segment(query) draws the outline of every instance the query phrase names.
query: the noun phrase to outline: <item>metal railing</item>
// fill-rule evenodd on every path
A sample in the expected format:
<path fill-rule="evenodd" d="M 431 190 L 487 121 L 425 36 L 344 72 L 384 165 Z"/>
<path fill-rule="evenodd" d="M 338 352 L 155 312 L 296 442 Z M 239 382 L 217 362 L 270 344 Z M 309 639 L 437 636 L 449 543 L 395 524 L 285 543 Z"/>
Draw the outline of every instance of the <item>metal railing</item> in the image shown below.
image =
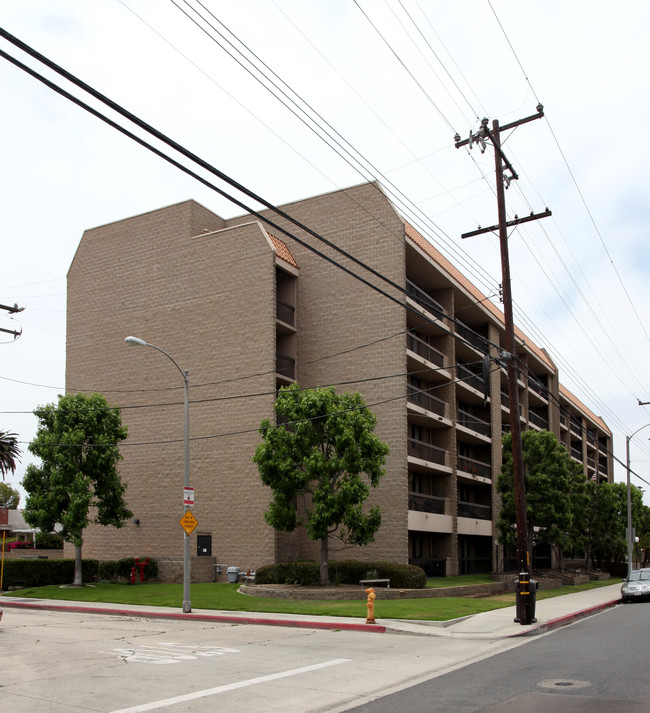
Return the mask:
<path fill-rule="evenodd" d="M 579 449 L 572 447 L 570 449 L 570 454 L 576 459 L 582 462 L 582 451 Z"/>
<path fill-rule="evenodd" d="M 412 385 L 408 385 L 407 390 L 407 400 L 431 412 L 444 417 L 446 404 L 445 401 L 433 396 L 425 391 L 418 389 Z"/>
<path fill-rule="evenodd" d="M 458 516 L 461 517 L 485 520 L 492 520 L 492 509 L 491 505 L 486 505 L 464 501 L 458 501 Z"/>
<path fill-rule="evenodd" d="M 549 423 L 548 419 L 532 411 L 529 411 L 529 421 L 539 427 L 543 429 L 548 429 Z"/>
<path fill-rule="evenodd" d="M 444 367 L 444 355 L 436 349 L 418 337 L 412 334 L 407 334 L 407 348 L 423 358 L 439 367 Z"/>
<path fill-rule="evenodd" d="M 483 378 L 464 365 L 459 363 L 456 366 L 458 381 L 467 384 L 471 386 L 479 391 L 483 392 L 485 383 Z"/>
<path fill-rule="evenodd" d="M 408 497 L 408 509 L 412 511 L 424 512 L 436 514 L 445 514 L 445 508 L 446 498 L 419 493 L 409 492 Z"/>
<path fill-rule="evenodd" d="M 457 463 L 457 468 L 467 473 L 472 474 L 491 479 L 492 475 L 491 470 L 491 465 L 488 463 L 464 456 L 458 456 Z"/>
<path fill-rule="evenodd" d="M 407 279 L 406 282 L 406 289 L 407 295 L 431 313 L 441 319 L 444 315 L 444 310 L 441 304 L 427 293 L 411 281 Z"/>
<path fill-rule="evenodd" d="M 457 320 L 455 331 L 460 336 L 467 342 L 479 351 L 483 353 L 488 353 L 489 347 L 489 343 L 487 339 L 479 334 L 463 323 Z"/>
<path fill-rule="evenodd" d="M 288 356 L 276 353 L 276 373 L 280 374 L 286 378 L 295 379 L 295 359 Z"/>
<path fill-rule="evenodd" d="M 459 408 L 457 412 L 458 414 L 458 424 L 476 432 L 489 437 L 491 434 L 491 427 L 490 423 L 470 413 Z"/>
<path fill-rule="evenodd" d="M 423 442 L 415 439 L 409 438 L 408 441 L 408 455 L 423 460 L 443 465 L 445 465 L 447 452 L 443 449 Z"/>
<path fill-rule="evenodd" d="M 295 307 L 287 303 L 277 299 L 276 306 L 276 318 L 281 321 L 291 326 L 295 326 Z"/>

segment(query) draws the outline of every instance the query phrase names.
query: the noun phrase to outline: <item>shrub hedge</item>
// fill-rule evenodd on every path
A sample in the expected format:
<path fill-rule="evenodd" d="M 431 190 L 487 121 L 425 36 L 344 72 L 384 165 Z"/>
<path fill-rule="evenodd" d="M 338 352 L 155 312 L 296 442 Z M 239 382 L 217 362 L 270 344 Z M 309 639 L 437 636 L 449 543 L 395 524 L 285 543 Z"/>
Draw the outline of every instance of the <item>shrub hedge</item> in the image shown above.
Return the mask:
<path fill-rule="evenodd" d="M 330 581 L 336 584 L 358 584 L 361 579 L 390 579 L 390 585 L 397 588 L 420 589 L 426 586 L 426 574 L 420 567 L 385 561 L 362 562 L 355 560 L 344 560 L 342 561 L 332 561 L 328 563 Z M 266 565 L 257 569 L 255 580 L 257 584 L 293 584 L 305 586 L 311 586 L 318 585 L 320 580 L 320 570 L 318 562 L 312 560 Z"/>
<path fill-rule="evenodd" d="M 7 589 L 15 586 L 30 587 L 36 587 L 61 584 L 71 584 L 74 580 L 74 559 L 10 559 L 5 561 L 3 575 L 3 588 Z M 98 581 L 99 569 L 99 561 L 92 559 L 84 559 L 82 563 L 82 573 L 83 581 L 88 583 Z"/>

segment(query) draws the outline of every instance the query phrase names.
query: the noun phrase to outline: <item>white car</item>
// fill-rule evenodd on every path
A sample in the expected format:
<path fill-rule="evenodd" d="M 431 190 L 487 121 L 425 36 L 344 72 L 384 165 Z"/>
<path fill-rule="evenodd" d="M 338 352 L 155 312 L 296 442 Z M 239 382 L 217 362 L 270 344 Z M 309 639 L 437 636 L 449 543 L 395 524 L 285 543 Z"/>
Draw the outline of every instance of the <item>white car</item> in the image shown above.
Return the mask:
<path fill-rule="evenodd" d="M 650 597 L 650 568 L 631 571 L 627 578 L 623 583 L 621 589 L 621 598 L 624 603 L 632 601 L 636 599 L 644 599 Z"/>

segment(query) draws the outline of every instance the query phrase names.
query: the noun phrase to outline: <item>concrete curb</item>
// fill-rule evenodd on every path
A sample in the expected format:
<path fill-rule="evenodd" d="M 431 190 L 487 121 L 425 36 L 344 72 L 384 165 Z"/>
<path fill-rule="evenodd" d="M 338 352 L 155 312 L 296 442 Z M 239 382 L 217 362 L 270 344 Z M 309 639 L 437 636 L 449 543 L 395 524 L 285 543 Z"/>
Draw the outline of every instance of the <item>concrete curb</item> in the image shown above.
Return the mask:
<path fill-rule="evenodd" d="M 565 626 L 586 617 L 597 614 L 621 603 L 621 598 L 613 600 L 562 616 L 544 623 L 537 627 L 541 633 Z"/>
<path fill-rule="evenodd" d="M 386 626 L 361 623 L 335 622 L 312 620 L 279 619 L 256 617 L 190 613 L 158 611 L 151 611 L 103 607 L 68 605 L 60 605 L 31 602 L 15 602 L 2 599 L 2 607 L 7 608 L 30 609 L 79 613 L 86 613 L 147 618 L 240 624 L 249 624 L 330 630 L 360 631 L 375 633 L 386 633 Z"/>

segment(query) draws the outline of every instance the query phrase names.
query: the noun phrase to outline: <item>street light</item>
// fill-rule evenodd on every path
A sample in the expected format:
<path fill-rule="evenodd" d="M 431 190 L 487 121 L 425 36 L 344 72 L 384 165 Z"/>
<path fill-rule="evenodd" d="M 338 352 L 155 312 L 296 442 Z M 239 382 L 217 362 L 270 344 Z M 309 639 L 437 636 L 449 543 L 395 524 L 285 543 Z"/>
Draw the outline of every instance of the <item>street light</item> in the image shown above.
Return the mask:
<path fill-rule="evenodd" d="M 627 493 L 627 536 L 628 562 L 628 577 L 633 567 L 633 535 L 632 526 L 631 503 L 630 467 L 630 440 L 639 432 L 650 425 L 650 424 L 645 424 L 629 436 L 626 436 L 626 447 Z"/>
<path fill-rule="evenodd" d="M 183 377 L 184 383 L 184 487 L 189 489 L 189 371 L 181 369 L 177 362 L 164 350 L 137 337 L 129 336 L 124 339 L 127 344 L 135 346 L 145 346 L 150 347 L 162 353 L 169 358 L 176 367 Z M 190 543 L 188 534 L 184 531 L 183 564 L 183 596 L 182 611 L 187 613 L 191 612 L 190 589 Z M 189 508 L 189 504 L 184 506 L 186 512 Z"/>

